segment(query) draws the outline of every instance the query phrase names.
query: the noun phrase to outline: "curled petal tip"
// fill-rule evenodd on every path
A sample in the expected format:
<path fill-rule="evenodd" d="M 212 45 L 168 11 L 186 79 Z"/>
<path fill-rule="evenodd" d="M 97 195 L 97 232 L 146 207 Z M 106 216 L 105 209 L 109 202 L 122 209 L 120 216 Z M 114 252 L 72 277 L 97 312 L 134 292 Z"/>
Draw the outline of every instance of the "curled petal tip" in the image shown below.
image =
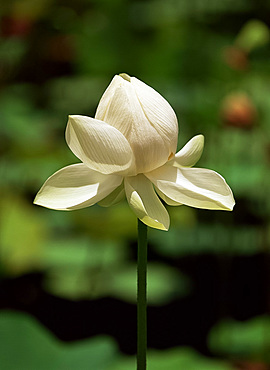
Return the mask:
<path fill-rule="evenodd" d="M 203 134 L 199 134 L 194 137 L 198 137 L 201 141 L 202 139 L 203 144 L 205 140 L 205 138 Z"/>
<path fill-rule="evenodd" d="M 229 206 L 227 210 L 229 211 L 233 211 L 234 208 L 236 203 L 232 195 L 232 202 L 230 206 Z"/>
<path fill-rule="evenodd" d="M 157 230 L 167 231 L 169 230 L 169 226 L 165 225 L 159 222 L 157 221 L 159 220 L 154 220 L 154 221 L 148 218 L 140 218 L 141 221 L 146 225 L 152 228 L 159 229 Z"/>
<path fill-rule="evenodd" d="M 122 73 L 118 75 L 123 78 L 125 80 L 129 82 L 131 82 L 131 77 L 127 74 L 125 73 Z"/>
<path fill-rule="evenodd" d="M 167 211 L 157 196 L 151 183 L 144 175 L 140 174 L 133 177 L 129 177 L 125 179 L 125 189 L 128 202 L 131 208 L 138 218 L 144 223 L 150 227 L 162 230 L 169 230 L 170 219 Z"/>
<path fill-rule="evenodd" d="M 187 142 L 187 144 L 177 153 L 176 154 L 174 158 L 172 159 L 171 164 L 176 167 L 191 167 L 195 165 L 197 163 L 201 156 L 203 151 L 204 145 L 204 136 L 201 134 L 195 136 Z"/>

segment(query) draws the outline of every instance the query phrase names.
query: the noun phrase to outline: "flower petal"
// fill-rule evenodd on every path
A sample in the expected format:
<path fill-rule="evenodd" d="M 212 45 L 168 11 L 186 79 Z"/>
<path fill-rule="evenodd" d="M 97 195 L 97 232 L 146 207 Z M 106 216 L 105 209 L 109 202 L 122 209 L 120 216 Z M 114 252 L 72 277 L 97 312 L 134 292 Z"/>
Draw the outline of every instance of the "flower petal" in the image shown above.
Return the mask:
<path fill-rule="evenodd" d="M 38 205 L 57 210 L 66 210 L 77 209 L 87 207 L 96 203 L 105 197 L 121 184 L 123 177 L 116 175 L 105 175 L 90 169 L 84 164 L 74 164 L 61 169 L 48 178 L 36 196 L 34 203 Z"/>
<path fill-rule="evenodd" d="M 144 112 L 149 121 L 154 125 L 158 132 L 162 133 L 163 138 L 167 139 L 171 148 L 171 152 L 175 153 L 178 137 L 178 123 L 176 115 L 173 109 L 167 101 L 154 89 L 138 79 L 134 77 L 131 77 L 131 83 L 135 88 L 136 94 Z"/>
<path fill-rule="evenodd" d="M 125 192 L 124 185 L 123 183 L 118 187 L 111 193 L 106 197 L 99 202 L 97 204 L 103 207 L 107 207 L 118 204 L 120 202 L 125 198 Z"/>
<path fill-rule="evenodd" d="M 183 204 L 180 203 L 175 201 L 168 197 L 162 192 L 157 188 L 155 188 L 155 190 L 161 199 L 167 203 L 168 205 L 173 206 L 179 206 Z"/>
<path fill-rule="evenodd" d="M 90 168 L 104 174 L 115 174 L 132 173 L 134 158 L 132 150 L 127 140 L 122 133 L 115 128 L 104 122 L 85 116 L 69 116 L 66 132 L 66 140 L 70 148 L 75 155 Z"/>
<path fill-rule="evenodd" d="M 161 192 L 174 201 L 190 206 L 198 208 L 218 210 L 232 210 L 235 203 L 232 192 L 223 177 L 211 170 L 198 168 L 178 168 L 165 165 L 158 169 L 149 173 L 145 174 Z"/>
<path fill-rule="evenodd" d="M 195 136 L 190 140 L 188 142 L 179 152 L 175 154 L 174 158 L 171 159 L 171 160 L 167 163 L 176 167 L 191 167 L 195 165 L 197 163 L 201 156 L 203 150 L 204 144 L 204 136 L 202 135 L 199 135 Z"/>
<path fill-rule="evenodd" d="M 96 119 L 100 120 L 105 121 L 105 117 L 111 103 L 111 99 L 112 99 L 116 88 L 118 88 L 122 81 L 122 79 L 119 75 L 115 75 L 103 94 L 100 100 L 96 111 L 95 118 Z"/>
<path fill-rule="evenodd" d="M 139 173 L 139 175 L 132 177 L 126 177 L 124 182 L 125 184 L 125 189 L 128 202 L 131 208 L 139 219 L 147 225 L 151 227 L 163 230 L 168 230 L 170 221 L 168 213 L 166 209 L 161 202 L 155 192 L 153 186 L 149 180 L 143 175 Z"/>
<path fill-rule="evenodd" d="M 127 139 L 133 151 L 136 162 L 136 173 L 141 173 L 150 171 L 163 165 L 171 155 L 175 153 L 178 135 L 178 126 L 176 117 L 174 112 L 168 103 L 154 90 L 133 77 L 124 78 L 120 76 L 115 76 L 103 95 L 99 103 L 96 113 L 95 118 L 106 122 L 121 132 Z M 150 118 L 148 117 L 143 104 L 149 104 Z M 139 100 L 142 94 L 143 103 Z M 137 83 L 139 91 L 137 93 Z M 141 92 L 145 88 L 146 92 Z"/>

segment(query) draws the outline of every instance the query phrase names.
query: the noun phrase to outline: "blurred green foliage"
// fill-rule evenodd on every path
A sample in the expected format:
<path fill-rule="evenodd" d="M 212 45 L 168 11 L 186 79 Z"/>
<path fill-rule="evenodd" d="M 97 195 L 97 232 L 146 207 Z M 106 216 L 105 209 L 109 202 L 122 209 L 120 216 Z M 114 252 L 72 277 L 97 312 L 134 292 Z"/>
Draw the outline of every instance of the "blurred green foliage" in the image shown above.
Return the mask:
<path fill-rule="evenodd" d="M 21 313 L 3 311 L 0 315 L 0 342 L 1 340 L 0 353 L 1 365 L 3 369 L 22 370 L 45 370 L 49 369 L 54 370 L 71 370 L 78 369 L 83 370 L 89 369 L 89 363 L 92 369 L 103 370 L 135 370 L 135 357 L 122 356 L 112 338 L 101 336 L 90 339 L 69 344 L 64 344 L 51 335 L 48 331 L 29 316 Z M 149 370 L 163 370 L 161 369 L 174 370 L 180 368 L 188 370 L 197 370 L 198 366 L 202 370 L 229 370 L 233 368 L 224 362 L 205 358 L 191 349 L 187 348 L 176 348 L 166 351 L 149 351 L 148 366 Z"/>
<path fill-rule="evenodd" d="M 117 356 L 117 347 L 111 338 L 102 336 L 72 344 L 65 344 L 54 337 L 31 317 L 21 313 L 3 311 L 0 314 L 0 339 L 1 343 L 0 350 L 1 369 L 24 370 L 60 370 L 89 369 L 89 362 L 94 369 L 105 370 Z"/>
<path fill-rule="evenodd" d="M 184 347 L 180 348 L 174 348 L 169 350 L 163 351 L 158 351 L 150 350 L 148 353 L 147 368 L 150 370 L 174 370 L 178 369 L 193 370 L 232 370 L 234 369 L 230 364 L 220 360 L 209 359 L 199 354 L 194 350 L 188 347 Z M 135 357 L 123 357 L 114 363 L 112 367 L 109 367 L 108 370 L 135 370 L 136 366 L 136 361 Z"/>
<path fill-rule="evenodd" d="M 63 166 L 77 162 L 64 141 L 64 132 L 68 114 L 84 114 L 93 116 L 100 97 L 114 74 L 125 72 L 136 76 L 155 88 L 171 103 L 179 118 L 179 148 L 195 134 L 202 133 L 206 137 L 205 151 L 198 165 L 216 170 L 224 176 L 233 190 L 237 202 L 234 213 L 207 212 L 186 207 L 169 207 L 172 227 L 168 233 L 149 230 L 150 249 L 165 261 L 149 264 L 149 304 L 162 305 L 177 297 L 192 294 L 192 282 L 186 275 L 170 266 L 169 260 L 177 257 L 206 254 L 237 256 L 252 255 L 269 252 L 270 236 L 270 197 L 269 188 L 270 166 L 269 19 L 264 15 L 270 12 L 269 2 L 245 0 L 230 1 L 174 0 L 129 1 L 125 0 L 67 0 L 11 0 L 0 5 L 0 110 L 1 114 L 0 137 L 0 269 L 2 278 L 12 277 L 35 271 L 44 272 L 44 287 L 53 294 L 72 299 L 93 299 L 105 296 L 113 296 L 133 303 L 135 296 L 135 264 L 130 246 L 136 239 L 136 219 L 125 203 L 106 209 L 96 206 L 76 212 L 57 212 L 32 206 L 33 197 L 47 177 Z M 65 361 L 81 361 L 79 368 L 83 369 L 84 358 L 93 363 L 92 367 L 101 370 L 117 350 L 109 338 L 94 339 L 69 351 L 39 330 L 31 319 L 2 312 L 0 336 L 2 335 L 0 350 L 8 369 L 18 369 L 18 360 L 25 361 L 26 369 L 47 369 L 45 358 L 50 358 L 49 368 L 68 369 Z M 240 328 L 230 322 L 222 323 L 214 329 L 211 338 L 219 336 L 218 344 L 212 338 L 209 347 L 223 356 L 233 355 L 248 359 L 250 353 L 260 353 L 261 347 L 257 341 L 265 341 L 253 321 Z M 227 369 L 228 365 L 203 358 L 190 349 L 182 348 L 149 355 L 149 370 L 180 367 L 187 369 Z M 24 351 L 22 336 L 13 336 L 20 326 L 22 331 L 29 331 L 29 350 Z M 120 359 L 116 369 L 129 369 L 134 359 Z M 234 330 L 239 334 L 235 339 L 235 351 L 229 351 Z M 16 340 L 21 351 L 17 357 L 11 354 Z M 44 355 L 44 366 L 35 362 Z M 249 351 L 241 350 L 247 345 Z"/>
<path fill-rule="evenodd" d="M 245 322 L 237 322 L 236 320 L 228 319 L 224 319 L 213 328 L 209 336 L 209 346 L 215 353 L 225 355 L 235 359 L 263 360 L 269 363 L 270 358 L 268 348 L 268 341 L 270 329 L 270 317 L 265 315 L 266 316 L 259 316 Z"/>

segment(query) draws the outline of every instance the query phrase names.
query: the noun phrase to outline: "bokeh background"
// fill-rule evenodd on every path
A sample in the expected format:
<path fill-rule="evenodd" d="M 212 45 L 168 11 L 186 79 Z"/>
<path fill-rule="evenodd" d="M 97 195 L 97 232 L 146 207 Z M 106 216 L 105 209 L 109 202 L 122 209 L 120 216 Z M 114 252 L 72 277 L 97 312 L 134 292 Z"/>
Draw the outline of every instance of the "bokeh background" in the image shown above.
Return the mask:
<path fill-rule="evenodd" d="M 170 232 L 149 230 L 149 297 L 148 320 L 149 370 L 226 370 L 235 369 L 264 370 L 270 367 L 269 269 L 270 219 L 269 170 L 270 164 L 270 2 L 262 0 L 153 0 L 149 1 L 107 0 L 8 0 L 0 4 L 0 182 L 1 186 L 0 211 L 0 368 L 4 370 L 65 370 L 69 369 L 120 370 L 135 369 L 136 337 L 136 219 L 125 202 L 108 209 L 97 206 L 74 212 L 54 211 L 32 205 L 35 194 L 50 175 L 64 166 L 78 162 L 65 143 L 64 134 L 68 114 L 94 115 L 100 97 L 114 75 L 123 72 L 136 76 L 160 92 L 174 108 L 180 121 L 179 149 L 194 135 L 201 133 L 206 137 L 205 150 L 198 166 L 213 169 L 224 176 L 235 194 L 236 206 L 233 212 L 206 211 L 185 207 L 168 207 L 171 218 Z"/>

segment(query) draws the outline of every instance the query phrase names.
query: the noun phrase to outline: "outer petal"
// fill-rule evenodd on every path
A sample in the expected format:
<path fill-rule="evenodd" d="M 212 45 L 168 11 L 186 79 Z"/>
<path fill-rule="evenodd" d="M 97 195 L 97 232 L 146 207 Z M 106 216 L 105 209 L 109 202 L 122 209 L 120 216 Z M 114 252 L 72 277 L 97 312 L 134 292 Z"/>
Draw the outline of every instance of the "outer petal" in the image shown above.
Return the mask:
<path fill-rule="evenodd" d="M 168 204 L 168 205 L 173 206 L 179 206 L 182 204 L 180 203 L 175 201 L 168 197 L 162 192 L 157 188 L 155 188 L 156 191 L 160 198 Z"/>
<path fill-rule="evenodd" d="M 96 111 L 95 118 L 99 120 L 105 121 L 105 117 L 109 108 L 112 99 L 116 88 L 122 83 L 122 79 L 119 75 L 115 75 L 111 82 L 103 94 L 100 100 Z"/>
<path fill-rule="evenodd" d="M 123 177 L 116 175 L 105 175 L 89 169 L 85 164 L 75 164 L 61 169 L 48 178 L 36 196 L 34 203 L 38 205 L 57 210 L 67 210 L 83 208 L 94 204 L 105 197 L 121 184 Z"/>
<path fill-rule="evenodd" d="M 125 192 L 124 185 L 123 183 L 118 187 L 111 193 L 106 197 L 99 202 L 98 203 L 99 205 L 103 207 L 107 207 L 115 205 L 122 201 L 125 197 Z"/>
<path fill-rule="evenodd" d="M 222 176 L 215 172 L 207 169 L 193 168 L 178 168 L 166 165 L 150 173 L 145 174 L 155 185 L 156 187 L 168 197 L 174 201 L 190 206 L 198 208 L 218 210 L 232 210 L 235 203 L 232 192 L 231 190 Z"/>
<path fill-rule="evenodd" d="M 131 77 L 131 83 L 135 88 L 136 94 L 139 100 L 143 110 L 146 116 L 150 122 L 154 125 L 157 130 L 163 137 L 167 139 L 170 144 L 171 152 L 175 153 L 177 144 L 178 136 L 178 124 L 176 115 L 173 109 L 167 101 L 156 91 L 154 89 L 138 79 L 134 77 Z"/>
<path fill-rule="evenodd" d="M 149 180 L 143 175 L 139 173 L 139 175 L 132 177 L 125 177 L 125 188 L 127 199 L 131 208 L 139 219 L 147 225 L 151 227 L 163 230 L 168 230 L 170 221 L 168 213 L 166 209 L 161 202 L 155 192 L 153 186 Z"/>
<path fill-rule="evenodd" d="M 175 114 L 169 104 L 155 91 L 135 78 L 127 76 L 124 78 L 116 75 L 100 100 L 95 117 L 106 122 L 121 132 L 127 139 L 133 151 L 136 161 L 136 173 L 141 173 L 150 171 L 166 163 L 169 157 L 175 153 L 178 134 L 178 126 Z M 148 117 L 143 104 L 149 105 L 150 118 Z M 141 95 L 144 103 L 139 100 Z M 142 92 L 143 88 L 147 90 L 145 93 Z M 138 93 L 137 90 L 137 82 L 138 80 Z M 136 86 L 132 83 L 135 82 Z"/>
<path fill-rule="evenodd" d="M 132 170 L 134 162 L 134 158 L 132 150 L 124 135 L 115 128 L 104 122 L 85 116 L 69 116 L 66 132 L 66 140 L 70 148 L 76 156 L 90 168 L 104 174 L 123 174 L 127 172 L 132 174 Z"/>
<path fill-rule="evenodd" d="M 173 159 L 167 163 L 176 167 L 191 167 L 195 165 L 197 163 L 201 156 L 203 150 L 204 144 L 204 136 L 202 135 L 199 135 L 195 136 L 190 140 L 188 142 L 175 156 Z"/>

